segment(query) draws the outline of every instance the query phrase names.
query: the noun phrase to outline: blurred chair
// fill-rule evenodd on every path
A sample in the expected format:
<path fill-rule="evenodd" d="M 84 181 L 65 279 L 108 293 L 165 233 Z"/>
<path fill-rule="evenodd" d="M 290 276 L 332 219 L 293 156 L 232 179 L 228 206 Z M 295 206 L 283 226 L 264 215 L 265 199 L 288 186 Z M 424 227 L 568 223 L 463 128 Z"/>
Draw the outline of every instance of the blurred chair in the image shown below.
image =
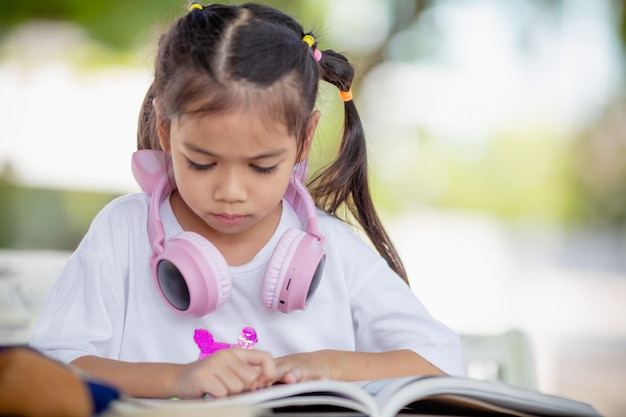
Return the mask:
<path fill-rule="evenodd" d="M 464 351 L 464 357 L 467 375 L 471 378 L 487 380 L 498 380 L 512 385 L 535 390 L 537 386 L 533 352 L 527 336 L 520 330 L 513 329 L 503 333 L 495 334 L 462 334 L 461 339 Z"/>
<path fill-rule="evenodd" d="M 48 292 L 59 274 L 71 253 L 66 251 L 22 250 L 12 250 L 2 249 L 0 253 L 0 344 L 10 345 L 25 344 L 29 342 L 31 332 Z"/>

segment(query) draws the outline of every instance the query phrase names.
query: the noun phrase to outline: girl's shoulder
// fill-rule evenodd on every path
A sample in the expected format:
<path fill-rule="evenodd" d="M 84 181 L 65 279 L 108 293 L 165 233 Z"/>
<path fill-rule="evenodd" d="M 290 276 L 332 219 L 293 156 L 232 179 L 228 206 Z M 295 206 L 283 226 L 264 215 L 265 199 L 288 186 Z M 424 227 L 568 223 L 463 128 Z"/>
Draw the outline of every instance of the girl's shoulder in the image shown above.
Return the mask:
<path fill-rule="evenodd" d="M 112 200 L 97 214 L 92 223 L 92 227 L 102 223 L 114 223 L 127 222 L 131 219 L 142 219 L 145 223 L 150 202 L 150 198 L 146 192 L 138 192 L 117 197 Z"/>
<path fill-rule="evenodd" d="M 326 237 L 326 235 L 332 236 L 336 234 L 346 234 L 349 236 L 357 236 L 354 228 L 344 221 L 318 208 L 317 211 L 317 216 L 318 226 L 322 234 Z"/>
<path fill-rule="evenodd" d="M 382 256 L 377 252 L 365 234 L 357 227 L 327 213 L 318 212 L 318 224 L 320 233 L 325 237 L 326 261 L 327 269 L 336 272 L 341 271 L 350 288 L 361 288 L 365 285 L 374 285 L 370 282 L 385 282 L 385 276 L 393 277 L 394 281 L 403 282 L 389 266 Z"/>
<path fill-rule="evenodd" d="M 359 248 L 367 252 L 373 251 L 367 239 L 357 226 L 354 226 L 338 218 L 318 209 L 318 226 L 321 234 L 325 237 L 327 246 L 336 246 L 344 250 L 349 251 Z"/>

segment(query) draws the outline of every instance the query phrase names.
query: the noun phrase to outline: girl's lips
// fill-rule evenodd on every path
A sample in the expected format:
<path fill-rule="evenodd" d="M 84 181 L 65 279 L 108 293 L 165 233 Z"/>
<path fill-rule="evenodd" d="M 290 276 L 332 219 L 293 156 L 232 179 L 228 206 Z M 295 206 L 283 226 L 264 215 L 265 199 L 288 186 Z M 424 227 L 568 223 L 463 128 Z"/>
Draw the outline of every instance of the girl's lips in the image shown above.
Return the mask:
<path fill-rule="evenodd" d="M 240 215 L 218 214 L 214 214 L 214 217 L 221 223 L 229 225 L 233 225 L 241 223 L 245 218 L 247 216 Z"/>

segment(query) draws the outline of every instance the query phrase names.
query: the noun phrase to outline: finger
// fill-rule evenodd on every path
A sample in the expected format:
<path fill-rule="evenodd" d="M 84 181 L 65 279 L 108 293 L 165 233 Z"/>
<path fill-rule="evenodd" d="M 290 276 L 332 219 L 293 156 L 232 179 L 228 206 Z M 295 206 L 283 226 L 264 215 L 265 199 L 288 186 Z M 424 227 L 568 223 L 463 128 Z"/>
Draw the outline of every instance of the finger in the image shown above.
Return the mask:
<path fill-rule="evenodd" d="M 257 377 L 268 380 L 275 380 L 277 375 L 276 365 L 273 357 L 267 352 L 256 350 L 252 350 L 237 348 L 232 349 L 241 360 L 245 361 L 250 365 L 257 367 L 256 369 L 260 369 L 260 373 Z"/>
<path fill-rule="evenodd" d="M 250 389 L 253 383 L 257 380 L 262 368 L 258 366 L 250 365 L 247 361 L 243 360 L 234 352 L 229 352 L 225 350 L 216 353 L 210 359 L 206 359 L 203 363 L 204 371 L 200 372 L 205 375 L 202 378 L 202 386 L 204 392 L 216 397 L 222 397 L 242 392 Z"/>
<path fill-rule="evenodd" d="M 224 378 L 229 378 L 224 381 L 229 383 L 228 387 L 233 387 L 238 392 L 245 390 L 255 389 L 259 384 L 259 380 L 264 378 L 263 370 L 261 366 L 250 363 L 244 359 L 238 357 L 234 357 L 231 362 L 228 363 L 228 370 L 231 372 L 224 373 Z M 232 378 L 235 378 L 239 381 L 234 381 Z M 240 382 L 243 386 L 239 386 Z"/>
<path fill-rule="evenodd" d="M 254 374 L 247 374 L 247 377 L 254 379 L 247 379 L 245 380 L 252 383 L 247 389 L 253 390 L 268 387 L 277 382 L 279 378 L 275 361 L 273 357 L 269 353 L 261 351 L 254 352 L 247 350 L 243 350 L 237 353 L 241 358 L 244 361 L 254 370 Z"/>
<path fill-rule="evenodd" d="M 203 385 L 203 392 L 210 395 L 211 397 L 220 398 L 225 397 L 229 395 L 229 391 L 222 381 L 217 375 L 213 374 L 208 377 Z"/>
<path fill-rule="evenodd" d="M 248 390 L 251 384 L 244 380 L 236 370 L 228 369 L 223 372 L 215 376 L 219 380 L 220 384 L 224 391 L 220 390 L 219 395 L 211 394 L 216 397 L 232 395 L 240 393 Z M 220 395 L 223 393 L 225 395 Z"/>
<path fill-rule="evenodd" d="M 256 382 L 260 371 L 244 362 L 232 363 L 227 367 L 221 370 L 221 372 L 215 374 L 215 378 L 219 383 L 216 391 L 209 391 L 208 393 L 216 397 L 221 397 L 240 393 L 251 390 Z"/>
<path fill-rule="evenodd" d="M 303 379 L 304 373 L 303 368 L 296 366 L 287 368 L 286 366 L 283 370 L 280 377 L 280 381 L 287 384 L 290 384 L 298 382 Z"/>
<path fill-rule="evenodd" d="M 294 362 L 288 361 L 283 360 L 285 359 L 279 358 L 277 359 L 276 360 L 276 365 L 277 379 L 278 379 L 283 382 L 284 378 L 291 370 L 297 366 Z"/>

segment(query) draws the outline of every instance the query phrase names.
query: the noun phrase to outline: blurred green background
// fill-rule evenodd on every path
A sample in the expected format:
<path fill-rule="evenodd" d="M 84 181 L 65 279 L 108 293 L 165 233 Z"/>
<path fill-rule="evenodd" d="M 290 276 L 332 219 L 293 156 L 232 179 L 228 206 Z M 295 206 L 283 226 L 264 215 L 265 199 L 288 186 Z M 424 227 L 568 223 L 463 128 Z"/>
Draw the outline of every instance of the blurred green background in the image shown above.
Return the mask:
<path fill-rule="evenodd" d="M 373 187 L 376 201 L 410 274 L 412 288 L 435 316 L 462 333 L 496 333 L 519 327 L 529 336 L 535 351 L 539 389 L 594 403 L 603 414 L 616 416 L 626 408 L 626 214 L 626 7 L 623 0 L 266 0 L 267 4 L 281 8 L 317 34 L 321 48 L 343 51 L 356 66 L 355 99 L 367 133 Z M 96 213 L 114 197 L 138 190 L 130 170 L 130 156 L 135 147 L 136 121 L 143 95 L 151 80 L 151 67 L 157 35 L 175 18 L 186 12 L 186 0 L 37 1 L 0 0 L 0 248 L 20 262 L 10 249 L 72 251 L 80 241 Z M 336 149 L 343 116 L 336 90 L 322 83 L 318 104 L 323 116 L 312 154 L 312 171 L 328 162 Z"/>

